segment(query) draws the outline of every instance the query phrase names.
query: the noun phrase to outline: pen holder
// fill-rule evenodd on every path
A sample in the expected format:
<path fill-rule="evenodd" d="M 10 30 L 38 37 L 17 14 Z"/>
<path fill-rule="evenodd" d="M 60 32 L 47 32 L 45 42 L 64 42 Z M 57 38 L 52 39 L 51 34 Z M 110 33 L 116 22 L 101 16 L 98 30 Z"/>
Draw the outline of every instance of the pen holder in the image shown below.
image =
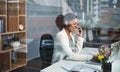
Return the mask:
<path fill-rule="evenodd" d="M 112 70 L 111 71 L 112 67 L 112 64 L 110 63 L 105 63 L 103 64 L 102 65 L 102 72 L 111 72 Z"/>

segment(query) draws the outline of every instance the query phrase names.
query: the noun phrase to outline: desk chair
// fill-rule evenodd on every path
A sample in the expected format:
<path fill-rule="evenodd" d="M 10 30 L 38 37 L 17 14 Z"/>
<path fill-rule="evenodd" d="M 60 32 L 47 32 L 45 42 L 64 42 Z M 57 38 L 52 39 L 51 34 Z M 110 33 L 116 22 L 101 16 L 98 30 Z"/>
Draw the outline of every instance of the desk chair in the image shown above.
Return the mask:
<path fill-rule="evenodd" d="M 43 34 L 41 37 L 40 42 L 40 46 L 39 51 L 40 49 L 40 55 L 42 63 L 42 68 L 44 68 L 50 65 L 51 65 L 52 55 L 53 55 L 54 41 L 52 35 L 48 34 Z"/>

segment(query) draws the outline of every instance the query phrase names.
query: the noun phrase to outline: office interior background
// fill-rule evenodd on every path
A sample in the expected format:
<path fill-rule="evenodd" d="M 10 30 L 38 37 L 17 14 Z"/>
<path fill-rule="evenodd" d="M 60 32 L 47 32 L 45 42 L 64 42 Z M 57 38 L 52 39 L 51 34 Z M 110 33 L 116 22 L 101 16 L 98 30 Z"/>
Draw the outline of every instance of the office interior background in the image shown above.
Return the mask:
<path fill-rule="evenodd" d="M 55 23 L 55 20 L 58 15 L 63 15 L 69 12 L 70 12 L 76 15 L 79 19 L 79 25 L 82 26 L 82 27 L 84 31 L 85 42 L 85 46 L 90 46 L 97 47 L 101 45 L 102 44 L 109 44 L 112 42 L 114 42 L 120 40 L 120 19 L 120 1 L 118 0 L 27 0 L 27 32 L 28 40 L 28 50 L 27 59 L 30 60 L 35 58 L 40 57 L 39 51 L 40 39 L 41 35 L 48 33 L 50 34 L 54 37 L 56 33 L 57 32 L 59 31 Z"/>

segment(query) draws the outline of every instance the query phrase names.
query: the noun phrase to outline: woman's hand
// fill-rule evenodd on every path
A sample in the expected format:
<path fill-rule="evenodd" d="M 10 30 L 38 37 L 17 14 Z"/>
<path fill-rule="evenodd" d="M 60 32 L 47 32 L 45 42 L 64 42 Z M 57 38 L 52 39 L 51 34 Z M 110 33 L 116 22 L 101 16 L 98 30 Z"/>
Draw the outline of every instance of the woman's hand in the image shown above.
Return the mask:
<path fill-rule="evenodd" d="M 77 35 L 81 37 L 82 37 L 83 31 L 81 27 L 76 28 L 78 29 Z"/>
<path fill-rule="evenodd" d="M 95 54 L 95 56 L 93 56 L 92 60 L 98 60 L 98 58 Z"/>

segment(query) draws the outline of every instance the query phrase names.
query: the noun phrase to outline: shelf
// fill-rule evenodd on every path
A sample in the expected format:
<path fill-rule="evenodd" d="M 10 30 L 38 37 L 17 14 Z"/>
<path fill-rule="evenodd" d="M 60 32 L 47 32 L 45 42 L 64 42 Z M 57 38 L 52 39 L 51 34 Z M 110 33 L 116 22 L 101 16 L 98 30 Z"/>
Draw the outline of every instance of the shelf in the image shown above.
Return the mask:
<path fill-rule="evenodd" d="M 19 1 L 15 1 L 11 0 L 12 1 L 8 0 L 8 3 L 19 3 Z"/>
<path fill-rule="evenodd" d="M 16 60 L 13 61 L 11 58 L 11 70 L 13 70 L 26 65 L 27 64 L 26 57 L 26 53 L 24 52 L 17 52 L 16 50 Z"/>
<path fill-rule="evenodd" d="M 10 71 L 14 70 L 21 67 L 25 66 L 27 63 L 22 63 L 24 64 L 14 64 L 12 65 L 12 69 Z"/>
<path fill-rule="evenodd" d="M 0 13 L 0 17 L 8 17 L 5 15 L 1 15 Z"/>
<path fill-rule="evenodd" d="M 13 50 L 25 48 L 26 46 L 26 44 L 21 44 L 20 46 L 16 47 L 8 47 L 0 52 L 0 54 L 3 53 L 5 53 Z"/>
<path fill-rule="evenodd" d="M 5 53 L 10 51 L 14 48 L 7 47 L 6 49 L 1 51 L 0 54 L 3 53 Z"/>
<path fill-rule="evenodd" d="M 27 16 L 23 14 L 21 15 L 18 16 Z"/>
<path fill-rule="evenodd" d="M 20 16 L 16 15 L 18 16 L 14 15 L 12 15 L 7 17 L 12 18 L 17 17 L 18 18 Z"/>
<path fill-rule="evenodd" d="M 20 59 L 20 57 L 17 61 L 17 62 L 12 63 L 12 67 L 11 70 L 13 70 L 26 65 L 27 63 L 26 59 Z"/>
<path fill-rule="evenodd" d="M 26 29 L 26 0 L 0 0 L 0 22 L 1 26 L 0 27 L 1 27 L 0 38 L 0 72 L 9 72 L 18 68 L 26 65 L 27 61 L 26 62 L 27 57 L 26 56 L 27 50 Z M 15 61 L 17 62 L 14 62 Z"/>
<path fill-rule="evenodd" d="M 17 31 L 11 32 L 1 33 L 1 35 L 5 35 L 12 34 L 21 33 L 25 33 L 27 31 L 25 30 L 23 31 Z"/>
<path fill-rule="evenodd" d="M 13 50 L 25 48 L 23 47 L 26 47 L 26 44 L 21 44 L 20 46 L 12 48 L 14 49 Z"/>

